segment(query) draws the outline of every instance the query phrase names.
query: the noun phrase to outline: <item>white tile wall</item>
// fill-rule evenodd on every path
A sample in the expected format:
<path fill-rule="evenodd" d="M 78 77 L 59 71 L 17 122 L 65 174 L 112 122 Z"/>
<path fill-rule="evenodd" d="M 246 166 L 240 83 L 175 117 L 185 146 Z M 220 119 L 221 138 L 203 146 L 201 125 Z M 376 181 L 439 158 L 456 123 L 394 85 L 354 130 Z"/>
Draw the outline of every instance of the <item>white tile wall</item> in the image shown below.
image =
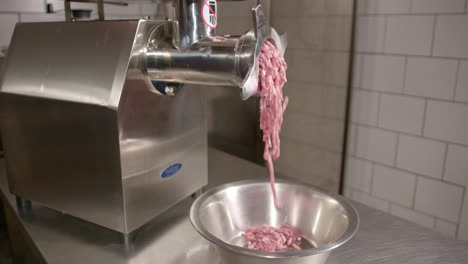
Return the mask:
<path fill-rule="evenodd" d="M 349 47 L 351 36 L 351 25 L 349 16 L 323 16 L 324 24 L 324 30 L 322 31 L 324 35 L 323 39 L 323 43 L 320 45 L 324 48 L 331 50 L 349 51 L 350 45 Z"/>
<path fill-rule="evenodd" d="M 281 156 L 275 163 L 275 168 L 279 173 L 283 173 L 284 175 L 288 175 L 289 171 L 291 171 L 296 174 L 301 174 L 301 168 L 304 167 L 304 156 L 305 150 L 304 145 L 296 141 L 285 138 L 281 138 Z"/>
<path fill-rule="evenodd" d="M 305 82 L 300 82 L 290 81 L 283 87 L 285 94 L 289 97 L 288 110 L 307 113 L 318 115 L 322 115 L 325 102 L 324 97 L 324 86 L 317 84 L 312 84 Z"/>
<path fill-rule="evenodd" d="M 349 126 L 348 130 L 347 141 L 347 153 L 349 156 L 354 155 L 355 155 L 357 142 L 357 125 L 356 125 L 352 123 Z"/>
<path fill-rule="evenodd" d="M 352 199 L 371 207 L 387 212 L 389 209 L 390 204 L 389 202 L 375 197 L 363 192 L 359 191 L 352 191 L 351 196 Z"/>
<path fill-rule="evenodd" d="M 403 96 L 382 94 L 380 101 L 379 124 L 380 127 L 386 128 L 398 131 L 406 132 L 414 134 L 420 134 L 422 130 L 425 100 L 418 98 L 414 98 Z"/>
<path fill-rule="evenodd" d="M 358 14 L 393 14 L 408 13 L 410 9 L 410 0 L 361 0 L 357 1 L 358 9 Z"/>
<path fill-rule="evenodd" d="M 223 35 L 228 34 L 241 34 L 245 32 L 250 26 L 251 25 L 251 21 L 245 18 L 246 19 L 240 19 L 237 17 L 224 17 L 219 21 L 218 26 L 216 30 L 217 34 Z"/>
<path fill-rule="evenodd" d="M 323 123 L 321 118 L 315 117 L 311 117 L 306 114 L 287 110 L 284 115 L 284 118 L 282 130 L 282 137 L 287 138 L 294 139 L 303 142 L 311 144 L 318 142 L 320 138 L 320 131 L 313 129 Z"/>
<path fill-rule="evenodd" d="M 325 101 L 324 102 L 324 111 L 323 116 L 333 119 L 343 120 L 345 115 L 346 99 L 347 95 L 347 91 L 344 87 L 336 86 L 323 85 Z"/>
<path fill-rule="evenodd" d="M 406 172 L 391 168 L 378 165 L 375 165 L 374 172 L 373 182 L 372 187 L 372 195 L 407 207 L 411 207 L 413 202 L 414 190 L 416 182 L 416 176 Z"/>
<path fill-rule="evenodd" d="M 418 184 L 416 190 L 415 204 L 414 208 L 421 211 L 449 221 L 457 222 L 460 214 L 460 210 L 463 197 L 463 188 L 458 186 L 453 185 L 430 179 L 420 177 L 418 180 Z"/>
<path fill-rule="evenodd" d="M 428 100 L 427 110 L 424 131 L 425 136 L 456 143 L 464 144 L 468 145 L 468 105 L 448 102 L 443 102 Z"/>
<path fill-rule="evenodd" d="M 324 24 L 324 17 L 281 17 L 276 20 L 279 26 L 275 28 L 280 32 L 287 32 L 288 36 L 288 48 L 308 48 L 312 47 L 316 49 L 322 48 L 322 38 L 325 29 Z M 249 21 L 247 17 L 245 21 Z"/>
<path fill-rule="evenodd" d="M 463 13 L 465 5 L 465 0 L 412 0 L 411 9 L 412 13 Z"/>
<path fill-rule="evenodd" d="M 379 110 L 379 94 L 375 92 L 372 92 L 364 90 L 355 90 L 352 96 L 351 115 L 351 120 L 357 123 L 371 125 L 377 125 L 377 121 Z"/>
<path fill-rule="evenodd" d="M 404 69 L 405 61 L 404 57 L 398 56 L 367 55 L 362 54 L 357 56 L 354 71 L 354 79 L 355 77 L 354 85 L 361 88 L 370 89 L 379 91 L 402 92 L 404 81 Z"/>
<path fill-rule="evenodd" d="M 356 159 L 365 162 L 364 168 L 374 167 L 371 177 L 371 194 L 366 194 L 362 179 L 353 174 L 356 170 L 347 170 L 345 185 L 351 198 L 380 205 L 375 207 L 436 230 L 453 237 L 457 229 L 458 219 L 465 183 L 468 179 L 468 16 L 468 0 L 357 0 L 358 10 L 356 30 L 362 34 L 357 36 L 352 87 L 352 104 L 350 133 L 348 137 L 348 160 L 356 167 Z"/>
<path fill-rule="evenodd" d="M 437 219 L 435 225 L 435 230 L 436 230 L 441 233 L 450 237 L 455 237 L 457 229 L 457 225 L 453 223 L 448 222 L 440 219 Z"/>
<path fill-rule="evenodd" d="M 306 114 L 293 111 L 285 111 L 284 122 L 282 130 L 282 137 L 296 140 L 306 144 L 308 144 L 325 149 L 338 151 L 341 148 L 343 123 L 341 121 L 315 116 L 310 116 Z"/>
<path fill-rule="evenodd" d="M 347 83 L 347 78 L 342 78 L 348 75 L 348 71 L 349 53 L 345 52 L 339 52 L 331 51 L 329 52 L 323 52 L 323 64 L 322 77 L 321 82 L 325 84 L 335 85 L 341 87 L 346 87 Z"/>
<path fill-rule="evenodd" d="M 446 148 L 444 143 L 413 136 L 400 135 L 397 156 L 396 166 L 400 168 L 424 175 L 440 179 L 442 178 L 442 173 Z"/>
<path fill-rule="evenodd" d="M 316 83 L 321 81 L 323 69 L 323 60 L 324 56 L 322 52 L 320 52 L 310 49 L 288 49 L 285 54 L 286 60 L 288 64 L 288 80 L 290 80 Z"/>
<path fill-rule="evenodd" d="M 381 52 L 384 50 L 385 36 L 385 17 L 367 16 L 363 17 L 358 17 L 356 23 L 357 23 L 356 34 L 356 50 L 360 51 L 371 52 Z"/>
<path fill-rule="evenodd" d="M 430 55 L 431 51 L 431 45 L 434 17 L 432 16 L 389 16 L 387 19 L 387 23 L 385 51 L 389 53 L 421 55 Z"/>
<path fill-rule="evenodd" d="M 366 161 L 355 158 L 350 158 L 346 166 L 346 171 L 347 179 L 346 179 L 349 183 L 348 185 L 355 188 L 355 189 L 370 193 L 373 165 L 371 162 Z"/>
<path fill-rule="evenodd" d="M 356 156 L 362 158 L 390 165 L 393 165 L 396 151 L 397 134 L 380 129 L 359 126 L 357 129 L 356 144 Z"/>
<path fill-rule="evenodd" d="M 322 14 L 325 12 L 325 0 L 297 0 L 293 1 L 288 1 L 287 6 L 280 4 L 276 2 L 272 5 L 272 10 L 271 8 L 273 19 L 279 16 L 284 17 L 310 16 Z"/>
<path fill-rule="evenodd" d="M 429 216 L 415 211 L 404 207 L 393 204 L 392 203 L 390 210 L 391 214 L 407 220 L 421 225 L 427 227 L 432 228 L 434 225 L 435 219 L 433 216 Z"/>
<path fill-rule="evenodd" d="M 323 118 L 319 127 L 315 128 L 319 130 L 320 134 L 319 138 L 316 143 L 317 146 L 334 151 L 338 153 L 341 153 L 343 134 L 344 125 L 342 120 L 338 120 Z"/>
<path fill-rule="evenodd" d="M 293 1 L 273 0 L 271 4 L 272 25 L 280 32 L 287 31 L 289 45 L 285 55 L 288 66 L 288 79 L 290 83 L 285 86 L 284 91 L 290 98 L 290 104 L 285 114 L 282 135 L 282 140 L 286 153 L 282 151 L 282 158 L 292 152 L 295 158 L 300 152 L 302 156 L 295 161 L 285 157 L 285 161 L 279 161 L 279 168 L 285 175 L 294 177 L 334 191 L 338 189 L 329 187 L 337 184 L 340 171 L 340 156 L 342 148 L 346 94 L 346 89 L 348 72 L 351 25 L 352 18 L 351 13 L 353 0 L 297 0 Z M 294 142 L 299 144 L 300 148 L 294 151 L 288 146 Z"/>
<path fill-rule="evenodd" d="M 324 3 L 324 14 L 331 15 L 351 15 L 353 11 L 353 1 L 345 0 L 322 0 Z M 305 0 L 300 0 L 303 1 Z"/>
<path fill-rule="evenodd" d="M 255 0 L 250 0 L 248 1 L 237 2 L 233 1 L 228 1 L 222 2 L 218 1 L 218 15 L 223 18 L 228 17 L 237 17 L 235 18 L 243 17 L 250 18 L 250 12 L 249 14 L 250 9 L 254 6 L 255 2 Z M 269 4 L 265 1 L 260 1 L 263 6 L 267 5 Z M 264 8 L 266 13 L 267 11 L 268 13 L 268 8 Z"/>
<path fill-rule="evenodd" d="M 452 99 L 454 94 L 457 72 L 458 61 L 450 59 L 424 58 L 414 57 L 416 58 L 408 58 L 407 73 L 405 83 L 405 93 L 420 96 L 444 99 Z"/>
<path fill-rule="evenodd" d="M 447 158 L 445 167 L 444 180 L 463 186 L 465 186 L 468 181 L 468 147 L 466 147 L 455 145 L 449 145 L 448 147 Z"/>
<path fill-rule="evenodd" d="M 468 102 L 468 61 L 465 60 L 460 62 L 460 66 L 459 67 L 457 86 L 455 94 L 455 100 L 464 102 Z"/>
<path fill-rule="evenodd" d="M 435 30 L 435 35 L 433 53 L 434 55 L 439 56 L 459 58 L 468 58 L 468 30 L 466 30 L 468 23 L 468 15 L 446 15 L 442 16 L 438 16 L 436 25 Z"/>

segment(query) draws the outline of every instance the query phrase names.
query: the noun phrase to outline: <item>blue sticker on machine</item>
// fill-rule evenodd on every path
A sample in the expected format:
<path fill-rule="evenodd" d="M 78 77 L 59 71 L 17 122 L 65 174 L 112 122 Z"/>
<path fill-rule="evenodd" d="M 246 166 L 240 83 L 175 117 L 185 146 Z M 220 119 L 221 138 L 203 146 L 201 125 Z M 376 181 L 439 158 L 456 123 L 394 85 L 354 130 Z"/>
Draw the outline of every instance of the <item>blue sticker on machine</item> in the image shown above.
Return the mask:
<path fill-rule="evenodd" d="M 172 165 L 171 165 L 161 172 L 160 176 L 162 177 L 160 178 L 167 178 L 172 176 L 178 172 L 182 167 L 182 164 L 180 163 L 176 163 Z"/>

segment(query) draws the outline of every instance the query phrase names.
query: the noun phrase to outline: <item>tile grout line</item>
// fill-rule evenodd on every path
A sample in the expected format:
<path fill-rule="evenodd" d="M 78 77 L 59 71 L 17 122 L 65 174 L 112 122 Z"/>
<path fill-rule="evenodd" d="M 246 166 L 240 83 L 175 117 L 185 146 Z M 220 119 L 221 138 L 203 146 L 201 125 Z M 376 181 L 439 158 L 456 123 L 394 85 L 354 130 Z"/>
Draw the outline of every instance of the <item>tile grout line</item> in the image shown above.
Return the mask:
<path fill-rule="evenodd" d="M 446 99 L 437 98 L 433 97 L 427 97 L 418 95 L 401 93 L 383 90 L 379 90 L 368 88 L 357 87 L 353 87 L 354 89 L 366 91 L 375 92 L 380 92 L 384 94 L 408 97 L 419 99 L 426 99 L 430 101 L 435 101 L 439 102 L 456 104 L 468 106 L 468 102 L 460 101 L 454 101 Z"/>
<path fill-rule="evenodd" d="M 437 19 L 438 15 L 436 15 L 438 14 L 434 15 L 433 27 L 432 29 L 431 44 L 430 55 L 433 56 L 434 54 L 434 49 L 435 37 L 436 31 Z"/>
<path fill-rule="evenodd" d="M 379 127 L 380 125 L 380 116 L 381 110 L 382 94 L 378 92 L 377 93 L 378 97 L 377 98 L 378 107 L 377 105 L 377 111 L 376 126 Z"/>
<path fill-rule="evenodd" d="M 402 53 L 382 52 L 363 51 L 359 51 L 358 53 L 364 55 L 376 55 L 385 56 L 400 57 L 419 58 L 425 58 L 440 59 L 455 60 L 464 59 L 468 59 L 468 57 L 452 57 L 446 56 L 428 55 L 412 54 Z"/>
<path fill-rule="evenodd" d="M 426 122 L 427 115 L 428 101 L 427 99 L 424 99 L 424 105 L 422 121 L 421 132 L 421 137 L 424 137 L 424 133 Z"/>
<path fill-rule="evenodd" d="M 449 145 L 447 142 L 445 145 L 443 161 L 442 167 L 441 178 L 443 180 L 445 180 L 445 175 L 446 165 L 448 157 L 448 151 Z"/>
<path fill-rule="evenodd" d="M 328 18 L 343 17 L 352 17 L 353 15 L 354 14 L 334 13 L 327 14 L 321 13 L 317 13 L 315 14 L 311 14 L 303 15 L 299 17 L 296 15 L 281 15 L 276 17 L 275 15 L 274 19 L 276 20 L 280 20 L 282 19 L 284 20 L 294 18 L 298 19 L 299 18 L 320 18 L 324 17 Z M 365 16 L 367 15 L 356 14 L 356 16 Z M 231 17 L 236 17 L 232 15 L 231 15 Z"/>
<path fill-rule="evenodd" d="M 424 175 L 417 173 L 404 169 L 396 167 L 376 161 L 371 160 L 367 158 L 355 155 L 349 155 L 349 157 L 351 157 L 357 160 L 363 161 L 372 164 L 374 171 L 376 166 L 379 166 L 387 168 L 393 169 L 410 174 L 414 176 L 429 180 L 432 180 L 438 182 L 444 183 L 453 187 L 457 187 L 460 188 L 465 189 L 464 186 L 451 182 L 442 180 L 444 179 L 439 179 L 429 176 Z M 381 199 L 383 198 L 378 198 Z"/>
<path fill-rule="evenodd" d="M 384 21 L 383 43 L 382 52 L 384 52 L 385 54 L 386 48 L 387 37 L 388 27 L 388 16 L 385 15 L 384 17 L 383 15 Z"/>
<path fill-rule="evenodd" d="M 357 192 L 362 193 L 366 195 L 370 198 L 379 201 L 388 203 L 387 204 L 387 208 L 385 212 L 389 212 L 389 206 L 391 202 L 380 197 L 370 194 L 368 194 L 362 191 L 355 188 L 353 188 L 354 192 Z M 381 211 L 384 211 L 376 207 L 371 206 L 362 202 L 358 201 L 359 202 L 366 205 Z"/>
<path fill-rule="evenodd" d="M 394 206 L 393 202 L 386 200 L 383 201 L 387 201 L 387 212 L 390 214 L 392 214 L 393 204 Z"/>
<path fill-rule="evenodd" d="M 467 11 L 468 7 L 468 0 L 465 0 L 464 11 L 465 15 L 466 14 L 468 10 Z"/>
<path fill-rule="evenodd" d="M 459 80 L 460 76 L 461 66 L 462 63 L 460 59 L 457 62 L 457 68 L 455 76 L 455 86 L 453 92 L 452 100 L 455 101 L 456 101 L 457 87 L 458 89 Z"/>
<path fill-rule="evenodd" d="M 435 216 L 436 220 L 444 221 L 445 222 L 456 225 L 459 223 L 455 222 L 454 222 L 451 220 L 444 219 L 437 216 Z"/>
<path fill-rule="evenodd" d="M 400 133 L 400 134 L 412 137 L 418 137 L 423 139 L 435 141 L 436 142 L 449 144 L 458 146 L 464 148 L 468 148 L 468 145 L 463 144 L 454 142 L 445 141 L 440 139 L 422 136 L 417 134 L 408 133 L 408 132 L 392 130 L 387 128 L 379 127 L 366 124 L 362 123 L 358 123 L 354 122 L 353 125 L 358 126 L 375 129 L 378 129 L 395 134 Z"/>
<path fill-rule="evenodd" d="M 456 12 L 439 12 L 413 13 L 377 13 L 361 14 L 357 14 L 357 16 L 364 17 L 370 17 L 383 16 L 383 15 L 399 17 L 402 16 L 425 16 L 444 15 L 461 15 L 465 14 L 465 11 L 460 11 Z M 294 16 L 289 16 L 292 17 Z"/>
<path fill-rule="evenodd" d="M 321 146 L 308 142 L 306 142 L 302 140 L 293 138 L 293 137 L 284 136 L 283 138 L 294 143 L 301 144 L 310 147 L 314 148 L 321 151 L 327 152 L 330 154 L 338 154 L 340 153 L 339 150 L 335 150 L 331 149 Z"/>
<path fill-rule="evenodd" d="M 370 184 L 369 195 L 373 194 L 372 193 L 373 186 L 374 182 L 375 170 L 375 164 L 373 163 L 371 163 L 371 175 Z"/>
<path fill-rule="evenodd" d="M 464 186 L 455 183 L 444 181 L 441 179 L 436 178 L 418 173 L 402 168 L 397 167 L 377 161 L 371 160 L 367 158 L 359 156 L 356 156 L 353 158 L 363 161 L 374 163 L 375 166 L 379 166 L 384 167 L 390 169 L 392 169 L 419 177 L 428 180 L 432 180 L 440 183 L 444 183 L 453 187 L 464 189 Z"/>
<path fill-rule="evenodd" d="M 419 214 L 421 214 L 428 217 L 436 218 L 437 216 L 432 215 L 428 213 L 415 209 L 413 209 L 405 205 L 400 204 L 396 202 L 391 201 L 387 201 L 394 206 L 401 207 L 408 210 L 413 211 Z"/>
<path fill-rule="evenodd" d="M 417 175 L 415 178 L 415 183 L 413 188 L 413 192 L 412 203 L 411 209 L 416 210 L 415 206 L 416 201 L 416 197 L 417 187 L 419 182 L 419 178 Z"/>
<path fill-rule="evenodd" d="M 408 60 L 409 62 L 408 56 L 404 56 L 404 63 L 403 67 L 404 71 L 403 70 L 403 75 L 402 82 L 403 80 L 402 87 L 402 94 L 406 94 L 407 87 L 406 86 L 406 82 L 408 66 Z"/>
<path fill-rule="evenodd" d="M 413 14 L 413 0 L 409 0 L 409 13 L 412 14 Z"/>
<path fill-rule="evenodd" d="M 466 187 L 462 192 L 462 201 L 460 205 L 458 210 L 459 214 L 457 221 L 457 225 L 455 235 L 456 237 L 458 234 L 458 233 L 463 212 L 464 199 L 465 195 L 468 195 L 467 192 Z"/>
<path fill-rule="evenodd" d="M 399 147 L 400 143 L 400 135 L 402 134 L 398 133 L 397 135 L 395 148 L 395 152 L 394 156 L 393 165 L 396 169 L 397 167 L 398 152 L 400 145 Z"/>
<path fill-rule="evenodd" d="M 289 114 L 293 113 L 298 115 L 310 117 L 321 120 L 321 121 L 325 120 L 330 121 L 337 121 L 341 122 L 345 120 L 342 119 L 337 117 L 333 117 L 321 115 L 316 113 L 311 112 L 313 111 L 307 112 L 309 111 L 300 110 L 296 108 L 291 108 L 289 112 L 288 112 Z"/>
<path fill-rule="evenodd" d="M 440 218 L 440 217 L 432 215 L 429 213 L 421 211 L 417 209 L 410 208 L 401 204 L 399 204 L 395 202 L 388 201 L 392 206 L 396 206 L 404 208 L 404 209 L 412 211 L 418 214 L 420 214 L 426 217 L 432 218 L 435 224 L 435 220 L 437 219 L 445 221 L 449 223 L 456 224 L 448 220 Z M 417 222 L 412 222 L 415 223 Z"/>

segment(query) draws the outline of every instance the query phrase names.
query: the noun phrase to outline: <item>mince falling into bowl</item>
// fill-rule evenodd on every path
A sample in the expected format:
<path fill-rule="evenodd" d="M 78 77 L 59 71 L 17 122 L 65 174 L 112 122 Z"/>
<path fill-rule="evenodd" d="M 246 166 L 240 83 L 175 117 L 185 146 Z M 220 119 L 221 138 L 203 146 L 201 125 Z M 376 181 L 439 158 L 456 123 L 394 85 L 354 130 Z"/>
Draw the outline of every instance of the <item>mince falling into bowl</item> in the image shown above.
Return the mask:
<path fill-rule="evenodd" d="M 303 264 L 323 264 L 332 250 L 342 245 L 352 238 L 358 228 L 359 218 L 356 211 L 350 203 L 340 195 L 321 190 L 310 185 L 289 180 L 279 179 L 276 184 L 277 194 L 283 205 L 279 211 L 274 205 L 269 182 L 267 179 L 257 179 L 230 183 L 216 187 L 206 192 L 196 199 L 190 210 L 190 219 L 194 227 L 200 234 L 214 245 L 223 264 Z M 243 235 L 249 227 L 257 227 L 265 225 L 279 228 L 286 223 L 301 233 L 300 250 L 287 250 L 273 252 L 248 249 L 248 243 Z"/>

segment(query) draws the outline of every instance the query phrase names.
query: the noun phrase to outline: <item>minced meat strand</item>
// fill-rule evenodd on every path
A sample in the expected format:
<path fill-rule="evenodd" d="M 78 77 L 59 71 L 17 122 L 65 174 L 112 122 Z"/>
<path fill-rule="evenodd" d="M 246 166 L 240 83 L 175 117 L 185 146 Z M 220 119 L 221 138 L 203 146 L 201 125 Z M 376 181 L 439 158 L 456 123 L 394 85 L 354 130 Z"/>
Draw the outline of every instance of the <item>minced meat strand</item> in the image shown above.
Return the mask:
<path fill-rule="evenodd" d="M 276 208 L 280 208 L 281 205 L 277 198 L 275 187 L 275 177 L 273 164 L 273 160 L 277 160 L 280 155 L 280 140 L 279 135 L 283 119 L 283 115 L 288 103 L 288 98 L 283 96 L 282 88 L 287 80 L 286 75 L 287 64 L 282 56 L 271 42 L 265 41 L 261 49 L 259 57 L 259 79 L 260 107 L 260 128 L 263 132 L 263 140 L 265 144 L 263 159 L 267 161 L 273 198 Z"/>

